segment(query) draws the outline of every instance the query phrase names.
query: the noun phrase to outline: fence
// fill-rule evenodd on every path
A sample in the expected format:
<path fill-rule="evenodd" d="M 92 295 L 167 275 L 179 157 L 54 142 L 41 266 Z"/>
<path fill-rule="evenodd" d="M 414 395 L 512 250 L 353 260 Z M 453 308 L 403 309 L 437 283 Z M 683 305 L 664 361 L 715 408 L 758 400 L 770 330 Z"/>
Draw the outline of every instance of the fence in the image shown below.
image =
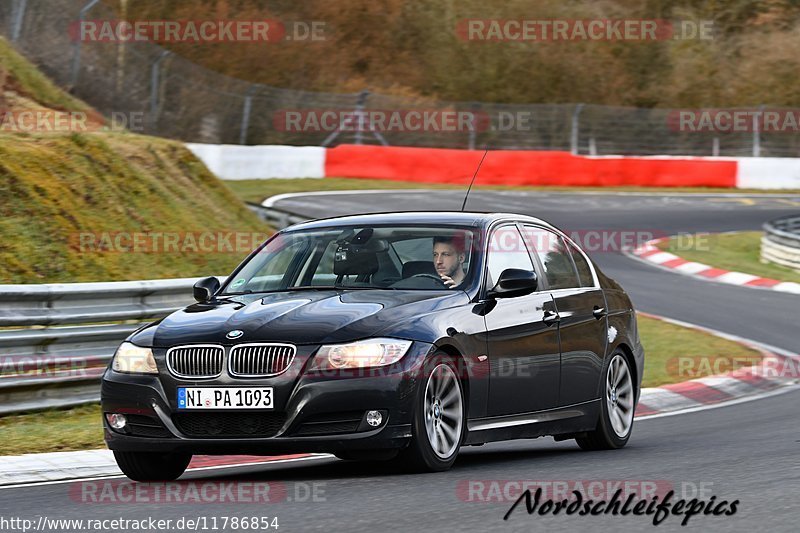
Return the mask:
<path fill-rule="evenodd" d="M 800 272 L 800 216 L 792 215 L 770 221 L 764 224 L 765 233 L 761 240 L 761 261 L 766 262 L 771 262 L 794 269 Z"/>
<path fill-rule="evenodd" d="M 577 104 L 502 104 L 478 102 L 447 102 L 370 93 L 339 94 L 291 90 L 250 83 L 210 71 L 150 42 L 132 42 L 116 45 L 71 39 L 69 25 L 81 19 L 112 20 L 117 17 L 107 4 L 98 0 L 7 0 L 0 4 L 0 30 L 50 77 L 109 117 L 112 113 L 139 114 L 145 118 L 143 128 L 146 133 L 192 142 L 235 144 L 332 146 L 344 143 L 431 147 L 524 149 L 531 150 L 565 150 L 577 154 L 602 155 L 663 155 L 800 157 L 800 132 L 763 132 L 755 119 L 747 130 L 728 133 L 683 131 L 676 123 L 678 110 L 626 108 Z M 415 111 L 466 113 L 478 118 L 479 125 L 453 131 L 412 130 L 384 131 L 369 126 L 368 114 L 379 111 L 404 113 Z M 289 131 L 280 124 L 287 109 L 305 113 L 326 110 L 345 113 L 344 127 L 333 131 Z"/>

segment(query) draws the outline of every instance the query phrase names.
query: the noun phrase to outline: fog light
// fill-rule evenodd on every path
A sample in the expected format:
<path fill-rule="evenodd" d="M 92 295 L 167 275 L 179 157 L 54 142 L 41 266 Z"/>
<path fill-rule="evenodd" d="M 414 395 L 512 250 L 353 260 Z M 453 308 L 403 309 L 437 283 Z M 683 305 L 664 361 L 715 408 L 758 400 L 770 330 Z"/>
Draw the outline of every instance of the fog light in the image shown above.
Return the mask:
<path fill-rule="evenodd" d="M 374 411 L 368 411 L 366 417 L 367 424 L 373 427 L 377 427 L 381 425 L 382 421 L 382 416 L 380 412 L 372 410 Z"/>
<path fill-rule="evenodd" d="M 127 421 L 125 415 L 121 414 L 114 413 L 112 414 L 106 414 L 106 418 L 109 424 L 113 429 L 117 430 L 121 430 L 126 427 Z"/>

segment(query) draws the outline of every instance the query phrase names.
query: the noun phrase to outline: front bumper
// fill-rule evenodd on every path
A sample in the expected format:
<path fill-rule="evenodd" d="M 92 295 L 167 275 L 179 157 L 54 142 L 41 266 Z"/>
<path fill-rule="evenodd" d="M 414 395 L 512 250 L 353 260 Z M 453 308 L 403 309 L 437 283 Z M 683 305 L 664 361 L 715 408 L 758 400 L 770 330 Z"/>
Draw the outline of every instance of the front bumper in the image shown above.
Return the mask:
<path fill-rule="evenodd" d="M 156 376 L 125 374 L 108 369 L 102 378 L 101 397 L 103 413 L 120 413 L 128 416 L 129 424 L 124 430 L 113 430 L 103 416 L 105 440 L 110 450 L 150 452 L 182 452 L 194 454 L 239 454 L 270 455 L 289 453 L 402 448 L 407 445 L 411 436 L 411 421 L 422 362 L 433 346 L 415 341 L 405 357 L 397 364 L 373 371 L 311 375 L 305 371 L 314 350 L 297 359 L 296 370 L 280 376 L 258 379 L 235 379 L 224 375 L 212 381 L 181 380 L 168 373 L 161 357 L 155 352 L 160 374 Z M 177 388 L 183 386 L 272 386 L 275 393 L 275 408 L 270 410 L 197 410 L 187 411 L 177 409 Z M 368 410 L 379 410 L 383 415 L 382 424 L 375 429 L 367 425 L 363 417 Z M 231 436 L 222 429 L 238 422 L 237 435 Z M 203 435 L 192 433 L 198 426 Z M 192 419 L 192 424 L 186 424 L 187 416 Z"/>

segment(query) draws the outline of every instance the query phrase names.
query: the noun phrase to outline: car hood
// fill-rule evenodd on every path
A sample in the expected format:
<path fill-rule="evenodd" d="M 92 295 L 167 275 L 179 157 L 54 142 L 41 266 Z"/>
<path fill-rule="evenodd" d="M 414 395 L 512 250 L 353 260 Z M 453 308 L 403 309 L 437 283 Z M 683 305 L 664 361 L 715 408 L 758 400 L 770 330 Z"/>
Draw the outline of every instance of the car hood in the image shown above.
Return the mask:
<path fill-rule="evenodd" d="M 320 291 L 299 291 L 230 297 L 207 304 L 195 304 L 172 314 L 159 322 L 134 334 L 130 340 L 137 344 L 164 348 L 184 344 L 199 343 L 232 344 L 267 341 L 309 344 L 338 343 L 366 338 L 380 332 L 381 336 L 392 336 L 392 326 L 421 315 L 467 303 L 470 298 L 462 291 L 353 290 L 349 291 L 324 290 Z M 234 340 L 225 337 L 232 330 L 240 330 L 243 334 Z"/>

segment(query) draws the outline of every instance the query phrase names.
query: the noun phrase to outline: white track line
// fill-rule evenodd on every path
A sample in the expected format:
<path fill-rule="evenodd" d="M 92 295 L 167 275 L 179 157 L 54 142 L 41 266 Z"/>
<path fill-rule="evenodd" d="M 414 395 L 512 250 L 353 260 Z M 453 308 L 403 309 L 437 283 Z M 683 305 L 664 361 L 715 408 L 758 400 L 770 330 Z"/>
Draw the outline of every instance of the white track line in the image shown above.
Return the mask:
<path fill-rule="evenodd" d="M 540 189 L 520 190 L 510 191 L 506 189 L 476 189 L 477 192 L 504 192 L 516 194 L 521 193 L 534 193 L 548 195 L 584 195 L 673 197 L 736 198 L 742 197 L 775 198 L 799 198 L 798 194 L 784 193 L 698 193 L 688 192 L 636 192 L 618 191 L 549 191 Z M 369 194 L 395 194 L 399 192 L 427 193 L 434 192 L 464 192 L 460 188 L 446 189 L 377 189 L 326 191 L 316 191 L 292 193 L 284 193 L 269 197 L 262 202 L 262 207 L 273 207 L 276 202 L 287 199 L 306 196 Z"/>
<path fill-rule="evenodd" d="M 244 467 L 251 466 L 257 466 L 273 464 L 282 464 L 334 458 L 332 454 L 314 454 L 313 456 L 288 459 L 273 460 L 261 462 L 224 465 L 213 466 L 194 468 L 187 470 L 186 474 L 199 471 L 210 471 Z M 107 475 L 68 479 L 49 481 L 45 481 L 16 484 L 9 484 L 0 486 L 0 490 L 8 489 L 61 484 L 110 479 L 127 478 L 122 474 Z M 177 482 L 186 480 L 178 478 Z"/>

